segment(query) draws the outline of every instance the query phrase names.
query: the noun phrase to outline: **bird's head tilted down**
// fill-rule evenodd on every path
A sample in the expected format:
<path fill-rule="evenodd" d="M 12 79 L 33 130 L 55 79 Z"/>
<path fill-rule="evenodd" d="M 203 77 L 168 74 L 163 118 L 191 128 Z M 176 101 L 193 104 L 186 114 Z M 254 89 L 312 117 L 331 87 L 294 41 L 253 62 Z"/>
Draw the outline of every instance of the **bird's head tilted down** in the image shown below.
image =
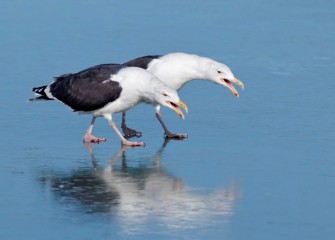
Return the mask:
<path fill-rule="evenodd" d="M 182 112 L 179 107 L 183 108 L 186 112 L 187 114 L 188 110 L 187 105 L 182 101 L 180 99 L 176 90 L 162 83 L 161 83 L 159 88 L 156 88 L 154 99 L 157 103 L 163 106 L 167 107 L 171 109 L 175 112 L 177 113 L 177 115 L 183 119 L 185 118 Z"/>
<path fill-rule="evenodd" d="M 130 96 L 139 95 L 142 101 L 153 105 L 157 108 L 160 105 L 167 107 L 171 109 L 175 112 L 184 120 L 184 116 L 182 112 L 179 108 L 179 106 L 188 112 L 186 104 L 182 101 L 180 99 L 176 90 L 170 87 L 149 72 L 143 69 L 136 67 L 128 67 L 122 71 L 123 76 L 124 74 L 123 80 L 119 80 L 122 82 L 122 86 L 128 90 Z"/>
<path fill-rule="evenodd" d="M 244 89 L 244 85 L 241 81 L 236 78 L 232 72 L 229 67 L 224 64 L 218 62 L 212 61 L 211 61 L 208 74 L 210 75 L 210 80 L 211 80 L 215 83 L 222 85 L 228 88 L 233 94 L 234 95 L 238 97 L 239 95 L 232 83 L 234 83 L 241 87 L 243 89 Z"/>

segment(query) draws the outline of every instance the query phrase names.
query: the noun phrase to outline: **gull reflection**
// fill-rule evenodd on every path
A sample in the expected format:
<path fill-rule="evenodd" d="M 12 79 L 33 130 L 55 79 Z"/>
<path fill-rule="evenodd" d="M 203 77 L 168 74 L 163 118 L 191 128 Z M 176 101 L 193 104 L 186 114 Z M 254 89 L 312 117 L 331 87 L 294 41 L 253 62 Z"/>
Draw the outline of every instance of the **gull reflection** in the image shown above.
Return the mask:
<path fill-rule="evenodd" d="M 204 191 L 190 188 L 184 183 L 182 179 L 177 178 L 163 168 L 160 162 L 162 154 L 169 141 L 168 139 L 164 143 L 152 157 L 148 159 L 148 164 L 134 167 L 128 165 L 128 161 L 133 161 L 127 158 L 127 151 L 128 147 L 122 146 L 111 158 L 107 166 L 103 167 L 99 166 L 92 149 L 92 145 L 86 143 L 86 147 L 90 155 L 92 161 L 93 167 L 76 170 L 67 175 L 61 174 L 49 174 L 41 179 L 61 201 L 74 203 L 80 206 L 80 209 L 85 209 L 85 213 L 107 213 L 114 219 L 120 222 L 125 231 L 131 232 L 143 230 L 148 223 L 157 222 L 162 226 L 172 229 L 203 227 L 211 221 L 222 221 L 223 217 L 225 222 L 233 213 L 233 203 L 236 198 L 236 184 L 232 181 L 227 188 L 213 193 L 204 192 Z"/>

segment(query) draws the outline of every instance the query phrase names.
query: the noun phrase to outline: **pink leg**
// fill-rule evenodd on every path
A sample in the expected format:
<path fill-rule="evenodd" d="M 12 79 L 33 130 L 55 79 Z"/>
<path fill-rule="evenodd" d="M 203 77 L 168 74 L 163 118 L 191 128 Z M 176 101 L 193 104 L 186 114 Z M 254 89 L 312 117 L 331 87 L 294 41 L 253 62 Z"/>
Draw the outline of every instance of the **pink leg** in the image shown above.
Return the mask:
<path fill-rule="evenodd" d="M 92 133 L 93 126 L 95 122 L 96 118 L 97 117 L 93 116 L 91 123 L 89 127 L 86 132 L 86 133 L 83 138 L 83 142 L 86 143 L 93 143 L 106 142 L 106 138 L 98 138 L 94 136 L 90 133 Z"/>
<path fill-rule="evenodd" d="M 112 120 L 109 120 L 109 124 L 114 130 L 120 138 L 122 142 L 123 145 L 130 146 L 143 146 L 146 145 L 142 142 L 133 142 L 129 141 L 123 137 L 119 130 L 117 128 L 115 124 Z"/>

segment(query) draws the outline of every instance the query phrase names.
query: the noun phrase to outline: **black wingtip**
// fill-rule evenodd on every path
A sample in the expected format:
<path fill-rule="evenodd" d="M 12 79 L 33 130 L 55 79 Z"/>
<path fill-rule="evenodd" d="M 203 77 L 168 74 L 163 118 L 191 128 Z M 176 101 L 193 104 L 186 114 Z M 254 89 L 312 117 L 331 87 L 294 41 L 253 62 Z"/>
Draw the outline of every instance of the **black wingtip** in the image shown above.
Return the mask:
<path fill-rule="evenodd" d="M 44 95 L 46 95 L 45 92 L 44 92 L 47 86 L 47 85 L 43 86 L 31 88 L 33 89 L 31 90 L 37 94 Z"/>

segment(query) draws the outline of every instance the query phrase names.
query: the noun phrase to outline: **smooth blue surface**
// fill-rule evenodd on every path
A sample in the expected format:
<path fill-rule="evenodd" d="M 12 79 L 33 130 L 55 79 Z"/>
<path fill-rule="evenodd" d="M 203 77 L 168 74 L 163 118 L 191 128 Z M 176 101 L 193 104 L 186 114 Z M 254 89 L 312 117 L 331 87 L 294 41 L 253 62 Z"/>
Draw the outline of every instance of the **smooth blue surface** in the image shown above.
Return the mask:
<path fill-rule="evenodd" d="M 1 77 L 0 100 L 1 151 L 0 170 L 0 239 L 242 239 L 333 239 L 335 232 L 335 188 L 334 109 L 335 1 L 289 1 L 126 1 L 92 0 L 27 1 L 0 1 L 0 67 Z M 164 118 L 172 130 L 189 133 L 189 139 L 182 141 L 172 141 L 162 148 L 164 142 L 161 129 L 150 106 L 140 105 L 128 114 L 129 126 L 142 130 L 146 148 L 127 149 L 122 156 L 118 139 L 103 119 L 97 120 L 95 135 L 107 137 L 109 142 L 93 146 L 93 156 L 80 141 L 90 121 L 90 116 L 78 116 L 57 102 L 26 103 L 33 95 L 30 88 L 50 82 L 52 77 L 69 72 L 75 72 L 98 63 L 121 62 L 146 54 L 161 54 L 178 51 L 194 53 L 210 57 L 227 64 L 246 87 L 238 100 L 225 88 L 202 81 L 195 81 L 186 85 L 179 93 L 191 110 L 183 122 L 171 111 L 163 109 Z"/>

